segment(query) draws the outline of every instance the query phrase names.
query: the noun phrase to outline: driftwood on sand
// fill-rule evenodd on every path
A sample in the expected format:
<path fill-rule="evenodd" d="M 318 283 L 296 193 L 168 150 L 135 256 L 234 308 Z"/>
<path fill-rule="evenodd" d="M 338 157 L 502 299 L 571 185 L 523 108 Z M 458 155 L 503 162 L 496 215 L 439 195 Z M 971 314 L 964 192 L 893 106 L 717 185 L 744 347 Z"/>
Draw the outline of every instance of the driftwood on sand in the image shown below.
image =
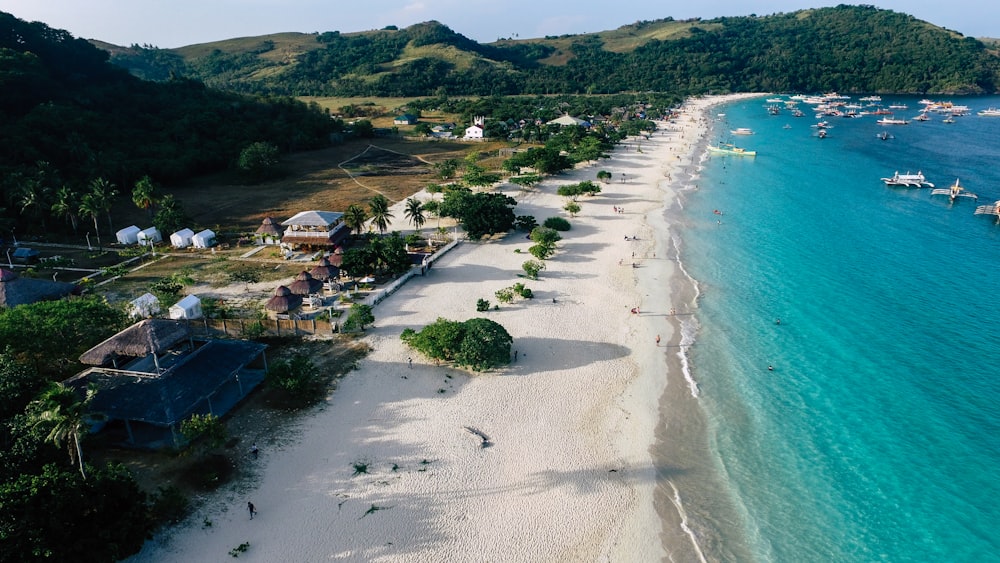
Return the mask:
<path fill-rule="evenodd" d="M 492 441 L 490 439 L 486 434 L 479 430 L 468 426 L 462 427 L 468 432 L 480 438 L 481 440 L 481 448 L 487 448 L 493 445 Z"/>

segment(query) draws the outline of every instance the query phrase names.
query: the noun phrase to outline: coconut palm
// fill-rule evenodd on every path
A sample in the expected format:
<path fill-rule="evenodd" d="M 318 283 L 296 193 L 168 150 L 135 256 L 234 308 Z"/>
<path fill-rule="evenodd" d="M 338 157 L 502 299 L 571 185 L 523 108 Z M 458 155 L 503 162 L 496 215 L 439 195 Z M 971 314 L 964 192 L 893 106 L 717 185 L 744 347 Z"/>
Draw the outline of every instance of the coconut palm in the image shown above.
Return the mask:
<path fill-rule="evenodd" d="M 345 211 L 343 219 L 344 223 L 353 231 L 357 234 L 360 235 L 368 218 L 368 215 L 364 208 L 356 204 L 350 204 Z"/>
<path fill-rule="evenodd" d="M 132 201 L 137 207 L 146 211 L 149 218 L 151 219 L 153 215 L 153 209 L 156 203 L 156 187 L 150 177 L 147 175 L 139 179 L 134 186 L 132 193 Z"/>
<path fill-rule="evenodd" d="M 92 195 L 92 203 L 98 207 L 100 211 L 105 213 L 107 217 L 109 226 L 109 232 L 114 232 L 110 211 L 118 194 L 116 186 L 103 178 L 96 178 L 90 182 L 89 187 L 91 191 L 89 195 Z"/>
<path fill-rule="evenodd" d="M 405 217 L 411 222 L 418 231 L 420 230 L 425 222 L 423 204 L 419 199 L 411 197 L 406 200 L 406 205 L 404 213 Z"/>
<path fill-rule="evenodd" d="M 385 196 L 378 194 L 369 200 L 369 208 L 374 226 L 378 229 L 381 234 L 384 234 L 388 227 L 389 220 L 395 216 L 389 211 L 390 203 Z"/>
<path fill-rule="evenodd" d="M 40 221 L 43 231 L 46 229 L 44 218 L 49 211 L 52 192 L 50 188 L 37 178 L 31 178 L 22 184 L 17 202 L 21 209 L 21 213 L 25 214 L 34 219 Z"/>
<path fill-rule="evenodd" d="M 98 218 L 103 211 L 98 200 L 93 193 L 86 193 L 80 198 L 79 207 L 79 214 L 83 216 L 90 217 L 93 221 L 94 227 L 99 249 L 103 252 L 98 223 Z"/>
<path fill-rule="evenodd" d="M 81 401 L 74 390 L 61 383 L 56 382 L 51 384 L 31 405 L 32 427 L 42 427 L 49 431 L 45 439 L 59 447 L 65 442 L 68 447 L 71 462 L 77 462 L 82 476 L 86 479 L 81 442 L 81 438 L 90 429 L 87 420 L 89 407 L 96 393 L 93 388 L 87 390 L 85 399 Z"/>
<path fill-rule="evenodd" d="M 79 222 L 79 208 L 80 204 L 78 196 L 75 191 L 67 186 L 62 186 L 56 191 L 54 200 L 51 206 L 50 211 L 56 216 L 65 218 L 71 224 L 74 234 L 77 233 Z"/>

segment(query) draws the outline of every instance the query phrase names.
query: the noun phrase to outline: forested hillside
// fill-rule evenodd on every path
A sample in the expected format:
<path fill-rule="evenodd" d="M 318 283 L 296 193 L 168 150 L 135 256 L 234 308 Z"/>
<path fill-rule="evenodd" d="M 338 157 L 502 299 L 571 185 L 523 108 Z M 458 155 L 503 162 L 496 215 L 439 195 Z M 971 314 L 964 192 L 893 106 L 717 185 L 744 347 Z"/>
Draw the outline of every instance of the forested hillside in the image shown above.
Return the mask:
<path fill-rule="evenodd" d="M 668 19 L 638 23 L 603 33 L 519 40 L 505 39 L 489 45 L 479 44 L 435 22 L 361 33 L 286 34 L 228 41 L 167 51 L 144 46 L 114 50 L 112 60 L 147 78 L 158 79 L 183 74 L 212 86 L 236 91 L 289 95 L 385 96 L 550 94 L 557 93 L 607 93 L 656 90 L 687 94 L 729 91 L 813 91 L 939 93 L 993 93 L 1000 84 L 1000 59 L 981 42 L 894 11 L 867 6 L 842 6 L 774 15 L 679 21 Z"/>
<path fill-rule="evenodd" d="M 261 98 L 213 90 L 196 80 L 178 77 L 160 82 L 141 81 L 108 61 L 108 53 L 61 30 L 52 29 L 40 23 L 28 23 L 0 11 L 0 147 L 0 208 L 18 209 L 51 200 L 56 190 L 65 187 L 71 192 L 82 192 L 84 185 L 100 177 L 129 190 L 138 178 L 148 175 L 158 182 L 169 182 L 229 166 L 243 148 L 256 141 L 266 141 L 285 151 L 326 145 L 335 123 L 325 112 L 289 98 Z"/>

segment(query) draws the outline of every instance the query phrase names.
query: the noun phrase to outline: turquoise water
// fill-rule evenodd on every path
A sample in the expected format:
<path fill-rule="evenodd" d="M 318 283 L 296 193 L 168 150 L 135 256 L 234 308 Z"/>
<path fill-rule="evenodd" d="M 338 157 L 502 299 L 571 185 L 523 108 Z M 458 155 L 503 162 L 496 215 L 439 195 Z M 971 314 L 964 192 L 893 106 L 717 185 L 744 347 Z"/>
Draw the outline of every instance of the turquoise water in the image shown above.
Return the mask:
<path fill-rule="evenodd" d="M 1000 337 L 1000 228 L 993 217 L 972 215 L 978 202 L 961 198 L 954 204 L 926 189 L 885 188 L 879 178 L 918 169 L 940 188 L 957 179 L 985 205 L 1000 198 L 1000 118 L 976 117 L 975 111 L 1000 104 L 995 98 L 950 98 L 974 111 L 949 125 L 938 115 L 930 122 L 881 127 L 873 115 L 857 119 L 825 118 L 834 126 L 825 140 L 815 137 L 815 117 L 769 116 L 763 98 L 723 106 L 711 140 L 730 140 L 758 152 L 757 158 L 711 157 L 696 182 L 698 189 L 684 195 L 681 259 L 700 289 L 697 340 L 690 353 L 693 374 L 701 389 L 699 401 L 707 416 L 712 452 L 739 509 L 750 550 L 759 561 L 1000 561 Z M 896 117 L 916 116 L 917 98 L 896 97 L 911 107 Z M 732 137 L 729 129 L 751 127 L 756 135 Z M 895 137 L 885 142 L 875 136 L 885 129 Z"/>

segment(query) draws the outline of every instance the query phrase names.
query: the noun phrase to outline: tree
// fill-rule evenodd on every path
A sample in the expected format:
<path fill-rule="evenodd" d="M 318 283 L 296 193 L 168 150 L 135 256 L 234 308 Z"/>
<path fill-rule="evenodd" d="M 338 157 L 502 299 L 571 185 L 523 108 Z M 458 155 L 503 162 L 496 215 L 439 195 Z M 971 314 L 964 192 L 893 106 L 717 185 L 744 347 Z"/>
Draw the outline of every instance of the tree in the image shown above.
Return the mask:
<path fill-rule="evenodd" d="M 425 222 L 423 203 L 418 198 L 411 197 L 406 200 L 405 205 L 406 205 L 404 213 L 405 217 L 413 224 L 415 228 L 419 231 Z"/>
<path fill-rule="evenodd" d="M 378 194 L 369 199 L 369 211 L 371 215 L 373 223 L 380 233 L 384 234 L 388 227 L 388 221 L 394 217 L 389 208 L 391 204 L 387 198 L 382 194 Z"/>
<path fill-rule="evenodd" d="M 516 205 L 517 201 L 510 197 L 499 193 L 473 193 L 466 188 L 451 190 L 446 194 L 441 206 L 441 214 L 458 219 L 463 225 L 469 237 L 473 239 L 478 239 L 485 235 L 490 235 L 511 230 L 515 222 L 515 215 L 512 207 Z"/>
<path fill-rule="evenodd" d="M 111 563 L 122 560 L 140 549 L 153 527 L 147 495 L 139 487 L 127 469 L 121 465 L 111 465 L 93 470 L 88 480 L 73 472 L 61 470 L 56 464 L 48 464 L 37 474 L 24 474 L 0 485 L 0 561 L 82 561 Z"/>
<path fill-rule="evenodd" d="M 138 208 L 146 211 L 148 217 L 152 219 L 154 207 L 156 203 L 156 186 L 148 175 L 145 175 L 136 182 L 132 191 L 132 201 Z"/>
<path fill-rule="evenodd" d="M 343 218 L 344 222 L 355 234 L 360 235 L 368 218 L 368 215 L 364 208 L 356 204 L 351 204 L 346 209 Z"/>
<path fill-rule="evenodd" d="M 90 182 L 89 186 L 90 190 L 89 194 L 92 198 L 92 203 L 102 212 L 106 214 L 110 233 L 114 232 L 111 215 L 111 210 L 118 195 L 116 185 L 103 178 L 96 178 Z"/>
<path fill-rule="evenodd" d="M 55 198 L 50 209 L 54 215 L 65 218 L 71 225 L 74 234 L 77 233 L 79 222 L 79 213 L 80 203 L 77 193 L 67 186 L 63 186 L 58 188 L 55 194 Z"/>
<path fill-rule="evenodd" d="M 278 157 L 279 153 L 278 148 L 272 144 L 265 142 L 253 142 L 241 151 L 238 160 L 238 167 L 253 179 L 257 180 L 266 178 L 274 174 L 279 161 Z"/>
<path fill-rule="evenodd" d="M 510 352 L 513 339 L 503 326 L 491 320 L 483 318 L 474 318 L 464 322 L 465 332 L 459 350 L 455 357 L 455 363 L 460 366 L 466 366 L 476 371 L 484 371 L 500 366 L 507 365 L 510 361 Z"/>
<path fill-rule="evenodd" d="M 25 408 L 45 386 L 45 380 L 26 364 L 16 361 L 12 353 L 8 350 L 0 352 L 0 422 L 7 422 L 16 415 L 23 413 Z"/>
<path fill-rule="evenodd" d="M 459 160 L 455 159 L 448 159 L 444 161 L 436 163 L 433 166 L 436 171 L 439 178 L 445 180 L 453 179 L 459 168 L 460 164 Z"/>
<path fill-rule="evenodd" d="M 424 137 L 431 135 L 433 131 L 430 125 L 424 122 L 420 122 L 415 125 L 412 131 L 417 135 Z"/>
<path fill-rule="evenodd" d="M 158 209 L 153 218 L 153 223 L 161 232 L 166 233 L 174 232 L 182 228 L 186 224 L 190 222 L 190 218 L 186 214 L 180 201 L 176 199 L 173 194 L 167 194 L 160 199 L 157 205 Z"/>
<path fill-rule="evenodd" d="M 374 323 L 375 319 L 371 306 L 365 304 L 353 303 L 351 307 L 347 318 L 344 323 L 343 328 L 349 331 L 358 328 L 364 332 L 365 326 Z"/>
<path fill-rule="evenodd" d="M 81 401 L 75 390 L 55 381 L 29 407 L 32 412 L 33 426 L 45 428 L 49 431 L 45 439 L 60 448 L 64 442 L 68 446 L 71 463 L 77 461 L 81 475 L 86 480 L 81 439 L 89 430 L 87 419 L 89 406 L 96 392 L 93 388 L 87 390 L 85 399 Z"/>
<path fill-rule="evenodd" d="M 577 213 L 579 213 L 581 209 L 580 205 L 574 201 L 570 201 L 562 208 L 566 211 L 572 216 L 575 217 Z"/>
<path fill-rule="evenodd" d="M 554 229 L 545 226 L 541 227 L 536 227 L 530 234 L 531 241 L 541 244 L 553 245 L 562 239 L 561 235 Z"/>
<path fill-rule="evenodd" d="M 602 170 L 597 172 L 596 176 L 598 180 L 602 181 L 604 183 L 608 183 L 612 177 L 611 173 L 605 170 Z"/>
<path fill-rule="evenodd" d="M 98 222 L 98 218 L 102 212 L 98 199 L 91 193 L 86 193 L 81 198 L 79 204 L 79 211 L 80 215 L 90 217 L 93 221 L 94 227 L 99 249 L 103 250 Z"/>
<path fill-rule="evenodd" d="M 512 338 L 506 330 L 496 322 L 482 318 L 476 318 L 461 322 L 438 318 L 435 322 L 422 328 L 419 332 L 409 329 L 403 331 L 401 338 L 406 344 L 426 356 L 439 361 L 454 361 L 456 365 L 469 367 L 475 371 L 483 371 L 509 363 Z"/>

